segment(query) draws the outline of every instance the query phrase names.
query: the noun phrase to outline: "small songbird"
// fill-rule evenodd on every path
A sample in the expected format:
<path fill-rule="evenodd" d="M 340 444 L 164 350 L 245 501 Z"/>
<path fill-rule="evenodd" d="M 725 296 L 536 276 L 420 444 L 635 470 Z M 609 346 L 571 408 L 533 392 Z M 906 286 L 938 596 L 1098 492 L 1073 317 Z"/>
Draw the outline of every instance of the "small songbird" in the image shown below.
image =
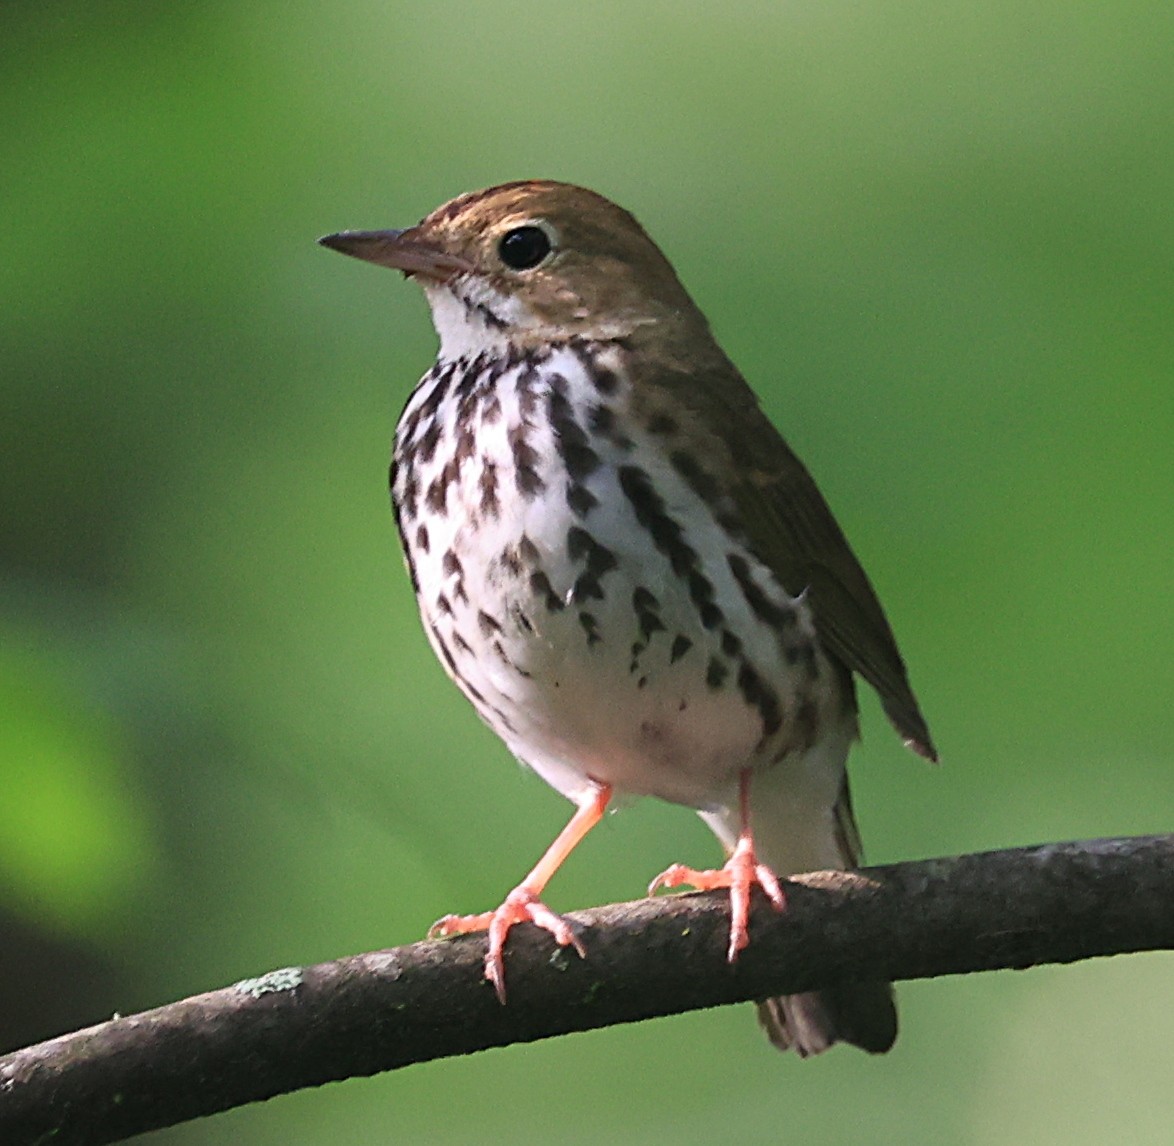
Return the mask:
<path fill-rule="evenodd" d="M 515 755 L 578 808 L 541 860 L 494 912 L 439 920 L 437 935 L 488 930 L 487 977 L 505 1001 L 503 942 L 515 922 L 531 921 L 583 954 L 578 934 L 539 899 L 547 882 L 617 793 L 649 795 L 696 809 L 725 847 L 729 859 L 719 871 L 699 871 L 674 864 L 653 885 L 730 889 L 730 961 L 747 944 L 749 898 L 756 884 L 780 910 L 785 902 L 778 875 L 856 866 L 861 853 L 846 777 L 846 756 L 859 731 L 853 673 L 874 687 L 892 724 L 912 749 L 933 761 L 936 753 L 881 604 L 810 475 L 773 427 L 660 250 L 630 214 L 589 189 L 552 181 L 520 181 L 460 196 L 406 230 L 344 232 L 321 238 L 322 245 L 414 277 L 425 291 L 439 339 L 438 358 L 411 395 L 396 430 L 391 478 L 395 516 L 427 636 L 450 676 Z M 759 1004 L 760 1018 L 775 1046 L 815 1055 L 838 1040 L 883 1053 L 896 1038 L 892 985 L 872 981 L 772 999 Z"/>

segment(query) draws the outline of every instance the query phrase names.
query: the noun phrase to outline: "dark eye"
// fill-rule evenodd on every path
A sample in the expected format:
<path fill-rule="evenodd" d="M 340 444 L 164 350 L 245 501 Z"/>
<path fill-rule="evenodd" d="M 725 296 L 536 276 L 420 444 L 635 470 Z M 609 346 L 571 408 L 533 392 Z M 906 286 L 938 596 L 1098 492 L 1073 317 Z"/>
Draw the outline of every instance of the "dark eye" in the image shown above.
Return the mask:
<path fill-rule="evenodd" d="M 546 232 L 538 226 L 526 225 L 509 230 L 499 241 L 498 250 L 500 257 L 505 265 L 516 270 L 530 269 L 538 265 L 551 251 L 551 242 Z"/>

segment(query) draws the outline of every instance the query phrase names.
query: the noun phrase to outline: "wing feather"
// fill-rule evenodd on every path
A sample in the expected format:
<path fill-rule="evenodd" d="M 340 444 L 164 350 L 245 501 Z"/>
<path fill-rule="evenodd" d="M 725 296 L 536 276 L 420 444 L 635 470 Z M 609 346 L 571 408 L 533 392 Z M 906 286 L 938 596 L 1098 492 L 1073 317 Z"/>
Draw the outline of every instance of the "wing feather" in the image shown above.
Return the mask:
<path fill-rule="evenodd" d="M 750 545 L 791 595 L 807 594 L 824 648 L 874 687 L 891 722 L 910 748 L 932 761 L 938 759 L 927 725 L 908 680 L 907 670 L 877 595 L 811 475 L 760 408 L 755 394 L 724 354 L 705 371 L 684 371 L 664 362 L 643 381 L 649 404 L 655 406 L 659 395 L 670 395 L 673 408 L 690 412 L 682 426 L 693 451 L 715 469 L 723 490 L 731 496 Z"/>

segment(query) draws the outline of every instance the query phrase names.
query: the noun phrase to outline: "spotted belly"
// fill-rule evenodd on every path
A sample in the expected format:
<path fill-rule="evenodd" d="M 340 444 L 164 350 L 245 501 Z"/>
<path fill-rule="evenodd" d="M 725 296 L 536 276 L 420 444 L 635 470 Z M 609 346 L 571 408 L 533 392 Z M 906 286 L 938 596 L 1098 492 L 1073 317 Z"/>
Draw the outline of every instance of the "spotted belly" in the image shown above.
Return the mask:
<path fill-rule="evenodd" d="M 575 344 L 543 355 L 441 365 L 422 381 L 404 413 L 397 435 L 393 490 L 401 534 L 429 639 L 448 672 L 515 755 L 572 799 L 593 781 L 703 809 L 721 800 L 742 768 L 769 766 L 812 745 L 824 718 L 843 709 L 842 681 L 820 651 L 808 606 L 785 592 L 707 498 L 701 461 L 673 456 L 664 429 L 631 418 L 621 361 L 609 350 Z"/>

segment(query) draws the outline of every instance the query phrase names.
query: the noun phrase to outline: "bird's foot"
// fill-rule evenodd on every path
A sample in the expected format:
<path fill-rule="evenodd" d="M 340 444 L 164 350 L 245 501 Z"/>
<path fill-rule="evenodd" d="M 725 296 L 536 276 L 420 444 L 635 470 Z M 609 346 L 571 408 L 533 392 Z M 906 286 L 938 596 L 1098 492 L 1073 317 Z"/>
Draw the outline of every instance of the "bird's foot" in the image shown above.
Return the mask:
<path fill-rule="evenodd" d="M 488 949 L 484 960 L 485 978 L 493 985 L 500 1002 L 505 1003 L 504 946 L 509 930 L 517 923 L 529 922 L 549 932 L 560 946 L 572 946 L 581 958 L 586 952 L 571 923 L 545 906 L 534 892 L 521 885 L 509 893 L 501 905 L 494 911 L 468 916 L 446 915 L 429 928 L 428 937 L 435 938 L 488 930 Z"/>
<path fill-rule="evenodd" d="M 650 896 L 660 887 L 672 888 L 688 885 L 701 890 L 730 889 L 731 923 L 727 960 L 733 962 L 741 950 L 749 944 L 748 925 L 751 890 L 755 884 L 761 887 L 776 910 L 781 911 L 785 908 L 785 897 L 775 873 L 766 865 L 758 862 L 752 839 L 749 835 L 741 837 L 725 865 L 720 869 L 698 870 L 679 864 L 672 865 L 653 880 L 649 887 Z"/>

